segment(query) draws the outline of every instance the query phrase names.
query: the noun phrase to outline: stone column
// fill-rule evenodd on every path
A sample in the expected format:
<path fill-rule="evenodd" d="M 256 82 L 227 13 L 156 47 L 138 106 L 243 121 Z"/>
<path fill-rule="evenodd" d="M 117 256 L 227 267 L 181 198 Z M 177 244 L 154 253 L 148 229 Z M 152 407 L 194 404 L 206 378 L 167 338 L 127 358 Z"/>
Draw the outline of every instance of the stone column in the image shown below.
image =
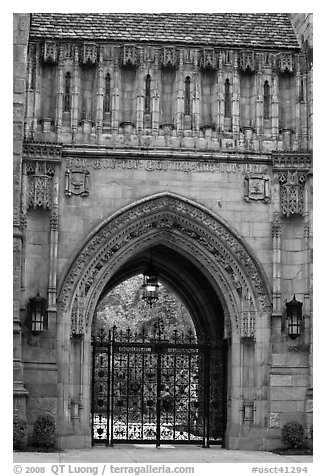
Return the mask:
<path fill-rule="evenodd" d="M 22 148 L 24 130 L 23 129 L 25 112 L 26 90 L 27 50 L 30 21 L 30 14 L 13 14 L 13 53 L 16 67 L 13 72 L 13 198 L 13 210 L 14 214 L 13 229 L 13 396 L 14 402 L 13 406 L 14 412 L 24 416 L 26 415 L 26 400 L 28 393 L 24 386 L 24 382 L 22 358 L 22 345 L 20 312 L 21 300 L 21 280 L 22 258 L 22 245 L 23 235 L 21 229 L 21 188 Z"/>
<path fill-rule="evenodd" d="M 184 52 L 180 50 L 179 57 L 179 67 L 177 71 L 176 79 L 177 83 L 177 100 L 176 123 L 176 129 L 178 133 L 183 127 L 184 104 L 184 97 L 185 93 L 184 88 L 185 81 L 184 72 Z"/>
<path fill-rule="evenodd" d="M 303 100 L 300 106 L 301 126 L 301 144 L 300 149 L 305 150 L 307 150 L 308 144 L 308 131 L 307 110 L 307 74 L 305 70 L 302 75 L 303 87 Z"/>
<path fill-rule="evenodd" d="M 299 62 L 299 58 L 296 58 L 297 64 L 296 72 L 295 77 L 295 91 L 294 106 L 295 104 L 294 113 L 295 135 L 295 139 L 299 149 L 301 148 L 302 131 L 302 127 L 301 104 L 300 94 L 301 86 L 301 70 Z"/>
<path fill-rule="evenodd" d="M 114 57 L 113 64 L 113 85 L 112 92 L 113 90 L 112 99 L 112 128 L 115 133 L 117 133 L 119 126 L 119 99 L 121 83 L 121 76 L 118 59 L 118 54 L 119 54 L 118 50 L 114 49 L 113 52 Z"/>
<path fill-rule="evenodd" d="M 258 70 L 256 74 L 255 89 L 256 89 L 255 93 L 256 99 L 256 133 L 259 138 L 263 133 L 263 122 L 264 118 L 263 101 L 263 95 L 264 93 L 262 75 L 262 61 L 261 56 L 258 60 Z"/>
<path fill-rule="evenodd" d="M 103 60 L 103 48 L 99 47 L 99 60 L 97 66 L 97 80 L 96 103 L 96 133 L 99 139 L 100 134 L 102 133 L 103 123 L 103 111 L 104 89 L 105 87 L 104 83 Z"/>
<path fill-rule="evenodd" d="M 136 114 L 136 129 L 137 133 L 141 133 L 143 131 L 144 117 L 144 101 L 145 93 L 144 95 L 145 85 L 145 76 L 144 53 L 144 49 L 141 47 L 139 50 L 139 63 L 140 65 L 137 71 L 136 76 L 137 91 Z"/>
<path fill-rule="evenodd" d="M 154 53 L 155 56 L 154 61 L 154 68 L 153 81 L 154 85 L 153 98 L 152 121 L 152 127 L 153 135 L 157 135 L 158 133 L 160 117 L 159 104 L 160 106 L 160 82 L 159 75 L 160 71 L 159 66 L 159 50 L 156 49 Z"/>
<path fill-rule="evenodd" d="M 193 103 L 192 107 L 193 115 L 193 130 L 195 134 L 198 134 L 199 130 L 200 122 L 200 92 L 199 94 L 200 86 L 200 76 L 198 68 L 199 54 L 198 50 L 194 49 L 194 71 L 193 78 L 194 82 Z"/>
<path fill-rule="evenodd" d="M 277 73 L 273 67 L 272 73 L 271 96 L 271 109 L 272 131 L 272 139 L 277 140 L 279 136 L 279 115 L 278 92 L 278 77 Z"/>
<path fill-rule="evenodd" d="M 35 55 L 33 59 L 35 71 L 34 97 L 33 111 L 32 130 L 32 138 L 37 130 L 38 121 L 40 113 L 40 100 L 41 102 L 40 93 L 41 84 L 40 63 L 40 46 L 41 45 L 37 44 L 35 50 Z"/>
<path fill-rule="evenodd" d="M 73 66 L 72 89 L 72 98 L 71 119 L 72 137 L 73 141 L 77 131 L 78 121 L 78 105 L 80 85 L 79 62 L 79 51 L 78 46 L 75 46 L 73 53 Z"/>
<path fill-rule="evenodd" d="M 226 78 L 223 72 L 223 60 L 222 51 L 219 54 L 218 66 L 217 81 L 217 118 L 216 122 L 217 126 L 217 131 L 224 132 L 224 117 L 225 111 L 224 104 L 225 82 Z"/>
<path fill-rule="evenodd" d="M 280 316 L 282 312 L 281 307 L 281 222 L 279 216 L 279 211 L 275 210 L 274 213 L 274 217 L 272 227 L 272 246 L 273 268 L 273 315 Z M 274 191 L 275 195 L 279 194 L 279 185 L 275 183 L 274 187 Z"/>
<path fill-rule="evenodd" d="M 33 124 L 34 103 L 35 95 L 35 86 L 33 85 L 33 81 L 32 77 L 33 73 L 33 68 L 34 56 L 32 46 L 30 45 L 27 58 L 27 89 L 25 111 L 25 138 L 27 139 L 32 138 Z M 17 81 L 20 82 L 21 80 Z"/>
<path fill-rule="evenodd" d="M 240 130 L 240 85 L 238 69 L 238 61 L 237 54 L 238 53 L 234 52 L 233 73 L 233 82 L 232 105 L 232 131 L 236 139 L 239 134 Z"/>
<path fill-rule="evenodd" d="M 49 262 L 49 272 L 48 295 L 48 311 L 52 311 L 56 312 L 56 305 L 57 283 L 57 262 L 58 248 L 59 226 L 59 215 L 58 211 L 59 205 L 59 174 L 58 165 L 55 168 L 55 173 L 53 179 L 53 195 L 51 212 L 50 223 L 50 240 L 49 247 L 50 251 Z"/>
<path fill-rule="evenodd" d="M 58 57 L 57 78 L 57 96 L 56 113 L 56 117 L 55 121 L 57 136 L 57 140 L 59 139 L 58 136 L 61 132 L 62 128 L 63 106 L 64 82 L 64 74 L 63 69 L 64 65 L 63 56 L 63 46 L 60 44 L 58 53 L 59 59 Z"/>

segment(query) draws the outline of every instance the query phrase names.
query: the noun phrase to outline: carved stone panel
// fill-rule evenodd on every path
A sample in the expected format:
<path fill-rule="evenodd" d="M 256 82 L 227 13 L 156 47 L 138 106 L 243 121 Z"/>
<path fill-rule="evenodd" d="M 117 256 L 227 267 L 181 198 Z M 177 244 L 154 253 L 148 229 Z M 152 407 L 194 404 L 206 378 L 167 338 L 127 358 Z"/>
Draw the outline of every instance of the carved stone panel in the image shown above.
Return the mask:
<path fill-rule="evenodd" d="M 244 71 L 248 70 L 252 72 L 256 71 L 256 61 L 255 52 L 253 51 L 243 51 L 241 52 L 240 52 L 238 61 L 240 70 Z"/>
<path fill-rule="evenodd" d="M 161 66 L 164 67 L 170 67 L 175 68 L 177 65 L 177 58 L 176 51 L 174 47 L 165 47 L 162 49 L 161 56 Z"/>
<path fill-rule="evenodd" d="M 88 191 L 89 183 L 89 170 L 74 170 L 66 169 L 65 176 L 65 195 L 69 197 L 72 195 L 80 195 L 84 197 L 89 195 L 89 189 Z"/>
<path fill-rule="evenodd" d="M 279 173 L 280 191 L 281 197 L 281 206 L 282 214 L 288 217 L 291 215 L 299 214 L 302 215 L 304 214 L 304 187 L 306 180 L 306 174 L 302 172 L 288 170 L 281 173 Z"/>
<path fill-rule="evenodd" d="M 245 192 L 244 199 L 249 202 L 253 200 L 256 201 L 262 201 L 267 204 L 270 200 L 270 184 L 269 177 L 261 175 L 256 175 L 250 174 L 252 175 L 246 175 L 244 184 Z"/>
<path fill-rule="evenodd" d="M 136 67 L 138 64 L 138 57 L 137 50 L 136 46 L 132 45 L 123 45 L 121 49 L 120 62 L 121 66 L 129 66 Z"/>
<path fill-rule="evenodd" d="M 98 54 L 97 48 L 97 44 L 93 43 L 86 43 L 86 42 L 81 46 L 80 57 L 80 62 L 83 64 L 95 64 L 97 60 Z"/>
<path fill-rule="evenodd" d="M 45 41 L 42 47 L 42 54 L 41 52 L 42 57 L 41 58 L 43 62 L 48 63 L 56 63 L 58 59 L 58 46 L 55 42 L 49 41 Z"/>
<path fill-rule="evenodd" d="M 215 52 L 213 48 L 204 48 L 202 52 L 200 64 L 202 69 L 216 69 L 217 67 L 217 57 Z"/>
<path fill-rule="evenodd" d="M 49 165 L 45 162 L 41 163 L 37 162 L 26 164 L 26 168 L 28 180 L 27 185 L 27 207 L 36 209 L 37 208 L 50 209 L 52 205 L 52 180 L 54 173 L 54 168 L 50 163 Z"/>

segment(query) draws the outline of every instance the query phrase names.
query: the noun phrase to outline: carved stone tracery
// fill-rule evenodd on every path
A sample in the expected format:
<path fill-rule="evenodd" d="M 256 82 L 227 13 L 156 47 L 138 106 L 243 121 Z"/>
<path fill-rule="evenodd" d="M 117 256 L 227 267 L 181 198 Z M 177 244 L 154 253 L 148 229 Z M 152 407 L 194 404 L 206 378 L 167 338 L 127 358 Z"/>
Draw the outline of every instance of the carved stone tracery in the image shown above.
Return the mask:
<path fill-rule="evenodd" d="M 279 174 L 279 182 L 281 186 L 281 204 L 282 214 L 288 217 L 291 215 L 297 214 L 304 215 L 304 187 L 307 177 L 304 172 L 292 171 L 288 171 Z"/>
<path fill-rule="evenodd" d="M 54 175 L 54 167 L 45 162 L 26 163 L 26 170 L 28 179 L 27 202 L 27 207 L 36 209 L 37 208 L 51 209 L 52 203 L 52 179 Z"/>
<path fill-rule="evenodd" d="M 138 52 L 136 46 L 132 45 L 125 45 L 121 47 L 120 62 L 121 66 L 128 67 L 134 67 L 138 66 Z"/>
<path fill-rule="evenodd" d="M 173 47 L 164 47 L 161 52 L 161 66 L 164 68 L 176 68 L 177 66 L 177 56 L 176 49 Z"/>
<path fill-rule="evenodd" d="M 59 299 L 62 305 L 66 308 L 70 306 L 71 293 L 82 281 L 87 304 L 87 315 L 92 314 L 102 288 L 110 278 L 110 273 L 114 265 L 119 266 L 119 262 L 126 260 L 129 253 L 131 257 L 139 243 L 144 247 L 149 239 L 148 245 L 153 243 L 154 235 L 159 240 L 163 239 L 184 249 L 188 249 L 189 253 L 204 262 L 206 267 L 216 275 L 221 287 L 223 296 L 233 309 L 232 314 L 234 319 L 238 319 L 242 289 L 246 290 L 251 287 L 251 292 L 257 302 L 262 309 L 269 308 L 270 304 L 268 292 L 266 288 L 266 282 L 262 281 L 261 272 L 239 239 L 221 222 L 202 209 L 187 201 L 168 196 L 161 196 L 137 205 L 128 209 L 106 222 L 86 244 L 71 266 L 62 285 Z M 249 324 L 244 327 L 246 334 L 252 335 L 254 326 L 249 319 Z"/>
<path fill-rule="evenodd" d="M 96 64 L 98 56 L 98 48 L 97 44 L 85 42 L 81 47 L 79 57 L 81 64 Z"/>

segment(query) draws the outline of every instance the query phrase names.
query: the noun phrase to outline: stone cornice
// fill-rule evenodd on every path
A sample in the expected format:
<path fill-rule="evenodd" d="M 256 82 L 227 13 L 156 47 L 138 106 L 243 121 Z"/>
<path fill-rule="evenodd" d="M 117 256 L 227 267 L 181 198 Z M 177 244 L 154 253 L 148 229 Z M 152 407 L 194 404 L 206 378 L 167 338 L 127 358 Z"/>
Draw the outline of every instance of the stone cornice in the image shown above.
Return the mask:
<path fill-rule="evenodd" d="M 43 142 L 28 141 L 24 141 L 23 146 L 23 160 L 32 160 L 52 162 L 61 162 L 62 152 L 62 144 L 57 143 Z"/>
<path fill-rule="evenodd" d="M 299 170 L 303 172 L 307 172 L 311 170 L 312 164 L 312 155 L 310 152 L 294 151 L 289 152 L 273 151 L 272 154 L 273 171 L 295 170 Z"/>

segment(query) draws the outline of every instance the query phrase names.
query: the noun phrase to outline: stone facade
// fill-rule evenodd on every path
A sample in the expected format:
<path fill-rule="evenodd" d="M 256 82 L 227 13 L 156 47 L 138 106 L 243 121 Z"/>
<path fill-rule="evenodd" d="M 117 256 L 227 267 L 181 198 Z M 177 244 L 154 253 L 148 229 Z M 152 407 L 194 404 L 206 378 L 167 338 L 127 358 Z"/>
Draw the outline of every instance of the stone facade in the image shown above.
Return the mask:
<path fill-rule="evenodd" d="M 15 401 L 24 402 L 14 408 L 27 414 L 30 430 L 38 414 L 49 411 L 56 416 L 59 447 L 90 446 L 90 329 L 97 302 L 113 283 L 143 269 L 149 247 L 156 251 L 160 275 L 180 289 L 187 304 L 193 311 L 197 327 L 214 334 L 218 326 L 224 325 L 224 338 L 228 342 L 227 421 L 225 443 L 228 448 L 269 449 L 280 445 L 280 427 L 289 420 L 300 421 L 308 431 L 312 423 L 312 118 L 311 15 L 301 14 L 235 14 L 234 21 L 249 27 L 253 20 L 265 34 L 249 37 L 227 31 L 235 46 L 231 47 L 215 29 L 207 30 L 210 40 L 208 48 L 202 32 L 222 16 L 229 25 L 228 14 L 187 14 L 170 14 L 166 35 L 155 41 L 150 29 L 166 18 L 159 15 L 118 15 L 122 24 L 134 25 L 134 37 L 117 26 L 104 30 L 112 21 L 113 14 L 77 15 L 73 23 L 69 14 L 14 14 L 15 75 L 14 80 L 14 337 Z M 27 303 L 38 293 L 47 299 L 46 327 L 40 335 L 32 334 Z M 304 305 L 300 336 L 293 340 L 288 336 L 285 304 L 294 296 Z M 191 26 L 198 22 L 198 32 L 186 37 L 181 26 L 186 19 Z M 101 25 L 90 32 L 85 23 Z M 277 35 L 282 41 L 272 43 Z"/>

